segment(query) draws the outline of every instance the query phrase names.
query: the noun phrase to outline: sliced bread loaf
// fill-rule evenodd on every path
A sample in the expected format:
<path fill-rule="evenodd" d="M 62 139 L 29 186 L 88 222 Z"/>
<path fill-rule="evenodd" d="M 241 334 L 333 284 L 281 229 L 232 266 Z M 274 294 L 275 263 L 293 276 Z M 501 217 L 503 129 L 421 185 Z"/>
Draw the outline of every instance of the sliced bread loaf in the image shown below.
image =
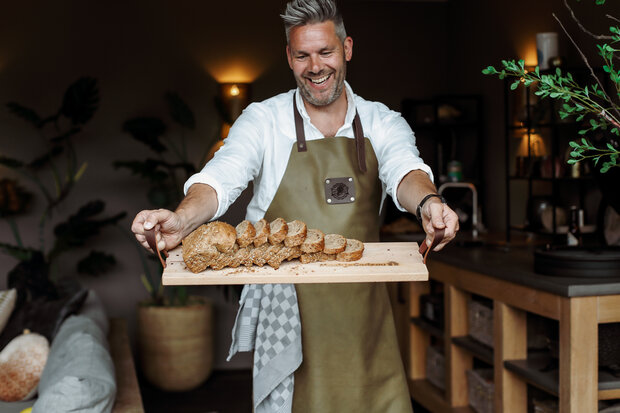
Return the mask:
<path fill-rule="evenodd" d="M 253 241 L 255 247 L 259 247 L 267 242 L 270 232 L 270 228 L 269 224 L 265 219 L 261 219 L 254 224 L 255 231 L 256 235 Z"/>
<path fill-rule="evenodd" d="M 336 259 L 336 254 L 327 254 L 323 252 L 317 252 L 313 253 L 302 254 L 299 258 L 301 263 L 306 264 L 314 262 L 320 262 L 334 260 Z"/>
<path fill-rule="evenodd" d="M 243 248 L 247 246 L 253 242 L 256 235 L 256 231 L 254 227 L 250 221 L 244 220 L 236 226 L 235 231 L 236 229 L 236 235 L 237 239 L 236 240 L 239 247 Z"/>
<path fill-rule="evenodd" d="M 270 223 L 270 233 L 268 237 L 269 243 L 273 245 L 278 244 L 283 242 L 288 232 L 288 228 L 287 224 L 285 220 L 281 218 L 277 218 Z"/>
<path fill-rule="evenodd" d="M 327 254 L 336 254 L 341 252 L 345 250 L 346 246 L 346 239 L 344 236 L 337 234 L 325 234 L 324 247 L 323 252 Z"/>
<path fill-rule="evenodd" d="M 337 260 L 346 262 L 359 260 L 362 257 L 364 249 L 364 245 L 361 241 L 353 239 L 347 239 L 346 248 L 344 251 L 337 254 L 336 257 Z"/>
<path fill-rule="evenodd" d="M 303 253 L 307 253 L 322 252 L 325 244 L 324 239 L 325 236 L 323 232 L 317 229 L 307 229 L 307 235 L 305 239 L 301 245 L 301 250 Z"/>
<path fill-rule="evenodd" d="M 307 232 L 307 228 L 306 224 L 302 221 L 298 220 L 293 221 L 288 223 L 288 232 L 284 240 L 284 245 L 287 247 L 291 247 L 300 246 L 306 238 Z"/>

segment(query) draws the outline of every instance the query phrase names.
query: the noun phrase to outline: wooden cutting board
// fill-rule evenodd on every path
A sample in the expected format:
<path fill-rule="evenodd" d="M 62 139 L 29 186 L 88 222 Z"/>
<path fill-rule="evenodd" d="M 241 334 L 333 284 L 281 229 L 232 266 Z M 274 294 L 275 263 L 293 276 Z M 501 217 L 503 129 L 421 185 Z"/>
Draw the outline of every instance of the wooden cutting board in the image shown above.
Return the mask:
<path fill-rule="evenodd" d="M 364 255 L 359 261 L 347 262 L 330 261 L 301 264 L 298 260 L 282 263 L 277 271 L 268 265 L 262 266 L 227 268 L 217 271 L 208 269 L 200 273 L 191 273 L 183 261 L 181 247 L 169 251 L 169 256 L 166 261 L 167 265 L 164 271 L 162 281 L 163 285 L 211 285 L 293 283 L 335 283 L 368 282 L 427 281 L 428 272 L 418 251 L 418 244 L 414 242 L 388 242 L 384 243 L 365 243 Z"/>

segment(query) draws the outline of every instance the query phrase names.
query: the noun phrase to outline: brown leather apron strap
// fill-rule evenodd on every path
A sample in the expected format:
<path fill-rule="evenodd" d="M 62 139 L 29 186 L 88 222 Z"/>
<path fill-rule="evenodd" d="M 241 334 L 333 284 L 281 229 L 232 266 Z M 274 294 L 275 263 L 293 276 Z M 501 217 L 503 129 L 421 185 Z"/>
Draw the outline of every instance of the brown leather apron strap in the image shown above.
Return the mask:
<path fill-rule="evenodd" d="M 303 120 L 297 108 L 296 101 L 296 92 L 293 97 L 293 105 L 295 124 L 296 131 L 297 145 L 298 152 L 304 152 L 307 150 Z"/>
<path fill-rule="evenodd" d="M 444 229 L 435 229 L 434 236 L 432 242 L 430 246 L 427 245 L 426 240 L 422 242 L 419 248 L 419 252 L 423 257 L 423 263 L 426 264 L 426 260 L 428 255 L 430 251 L 442 241 L 444 237 Z"/>
<path fill-rule="evenodd" d="M 353 128 L 355 137 L 357 154 L 358 160 L 358 165 L 361 172 L 364 173 L 367 171 L 366 164 L 365 153 L 365 149 L 364 134 L 360 118 L 357 110 L 353 122 Z"/>
<path fill-rule="evenodd" d="M 365 147 L 364 134 L 359 114 L 356 112 L 353 122 L 353 128 L 355 139 L 359 170 L 363 173 L 367 172 L 366 164 Z M 293 97 L 293 105 L 295 125 L 296 130 L 297 148 L 298 152 L 305 152 L 307 149 L 303 120 L 298 110 L 296 102 L 296 92 Z"/>
<path fill-rule="evenodd" d="M 153 229 L 149 230 L 145 230 L 145 234 L 146 240 L 149 246 L 154 253 L 156 253 L 163 267 L 166 268 L 166 263 L 162 256 L 160 251 L 157 246 L 156 235 L 156 231 Z M 161 251 L 167 259 L 168 255 L 166 250 Z"/>

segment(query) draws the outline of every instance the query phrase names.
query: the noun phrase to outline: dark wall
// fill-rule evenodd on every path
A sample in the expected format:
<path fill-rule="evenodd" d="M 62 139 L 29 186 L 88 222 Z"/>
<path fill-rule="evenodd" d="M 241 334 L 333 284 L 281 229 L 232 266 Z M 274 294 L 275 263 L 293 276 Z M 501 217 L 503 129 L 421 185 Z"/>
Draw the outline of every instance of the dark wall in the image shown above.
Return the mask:
<path fill-rule="evenodd" d="M 120 130 L 124 119 L 139 115 L 166 115 L 162 94 L 170 89 L 179 93 L 195 112 L 198 130 L 189 137 L 189 147 L 197 162 L 204 150 L 204 138 L 218 132 L 219 120 L 213 104 L 218 82 L 238 76 L 252 81 L 253 100 L 261 100 L 295 86 L 284 55 L 285 40 L 279 17 L 284 1 L 203 1 L 137 0 L 126 2 L 36 1 L 4 2 L 0 19 L 0 103 L 16 101 L 49 115 L 57 109 L 66 86 L 82 75 L 98 78 L 102 105 L 78 142 L 79 155 L 89 166 L 77 190 L 58 214 L 64 216 L 89 199 L 104 198 L 111 212 L 126 210 L 131 217 L 147 206 L 143 182 L 111 167 L 112 160 L 147 156 L 147 151 Z M 484 157 L 487 198 L 482 202 L 488 227 L 503 230 L 503 137 L 502 84 L 496 79 L 484 78 L 479 70 L 504 58 L 519 57 L 529 47 L 537 31 L 560 31 L 550 13 L 558 9 L 567 21 L 561 0 L 508 2 L 492 0 L 406 1 L 386 1 L 344 0 L 341 4 L 348 33 L 354 38 L 354 56 L 348 67 L 348 79 L 355 92 L 368 99 L 381 101 L 397 111 L 403 98 L 425 98 L 444 93 L 479 93 L 484 94 L 487 142 Z M 147 296 L 138 278 L 142 271 L 132 242 L 115 231 L 104 232 L 101 248 L 115 252 L 120 264 L 114 274 L 83 281 L 99 291 L 110 315 L 127 317 L 133 329 L 135 303 Z M 0 154 L 26 158 L 33 156 L 38 146 L 37 135 L 22 121 L 0 109 Z M 216 349 L 216 368 L 248 364 L 246 359 L 227 365 L 222 361 L 228 346 L 235 306 L 210 289 L 204 289 L 218 304 L 218 327 L 221 339 Z M 37 243 L 36 213 L 17 221 L 26 245 Z M 0 254 L 0 288 L 4 286 L 6 273 L 16 262 Z M 0 222 L 0 242 L 13 240 L 7 226 Z M 592 13 L 591 1 L 583 0 L 580 8 Z M 0 168 L 0 177 L 13 175 Z M 565 52 L 576 64 L 575 53 Z M 568 40 L 562 36 L 561 43 L 567 49 Z M 235 216 L 242 216 L 242 211 L 236 209 Z M 43 204 L 39 199 L 34 210 Z"/>

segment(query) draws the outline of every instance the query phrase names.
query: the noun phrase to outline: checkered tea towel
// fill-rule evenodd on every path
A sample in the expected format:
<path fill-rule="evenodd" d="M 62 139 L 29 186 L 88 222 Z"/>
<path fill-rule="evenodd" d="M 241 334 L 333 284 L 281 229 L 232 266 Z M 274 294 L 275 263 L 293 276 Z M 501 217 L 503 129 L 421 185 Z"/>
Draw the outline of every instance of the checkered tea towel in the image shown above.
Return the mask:
<path fill-rule="evenodd" d="M 232 342 L 227 361 L 239 351 L 254 351 L 253 383 L 254 413 L 291 413 L 294 385 L 294 372 L 300 365 L 302 361 L 301 324 L 295 286 L 291 284 L 271 284 L 259 285 L 244 285 L 240 300 L 240 306 L 232 332 Z"/>

